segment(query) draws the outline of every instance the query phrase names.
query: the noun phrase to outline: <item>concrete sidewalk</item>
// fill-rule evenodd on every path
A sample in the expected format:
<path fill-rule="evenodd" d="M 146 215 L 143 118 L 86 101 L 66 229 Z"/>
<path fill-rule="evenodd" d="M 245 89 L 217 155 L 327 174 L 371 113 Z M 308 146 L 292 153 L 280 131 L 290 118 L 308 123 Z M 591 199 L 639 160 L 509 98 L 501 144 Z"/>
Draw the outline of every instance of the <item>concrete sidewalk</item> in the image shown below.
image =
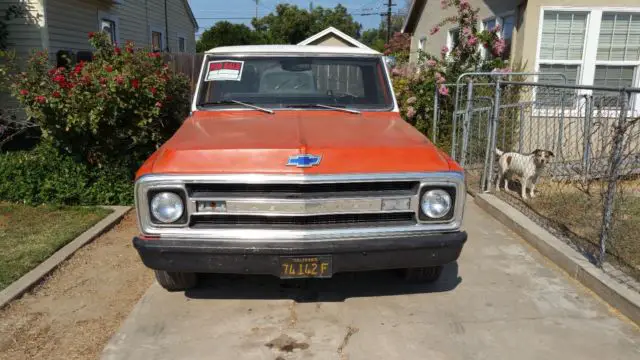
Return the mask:
<path fill-rule="evenodd" d="M 640 359 L 640 332 L 636 326 L 618 316 L 603 303 L 562 273 L 489 215 L 480 210 L 470 199 L 467 204 L 465 224 L 469 240 L 458 263 L 447 267 L 441 281 L 434 285 L 400 285 L 389 272 L 337 276 L 330 280 L 287 283 L 268 277 L 211 277 L 205 287 L 185 293 L 168 293 L 154 283 L 104 350 L 103 359 L 279 359 L 364 359 L 510 359 Z"/>

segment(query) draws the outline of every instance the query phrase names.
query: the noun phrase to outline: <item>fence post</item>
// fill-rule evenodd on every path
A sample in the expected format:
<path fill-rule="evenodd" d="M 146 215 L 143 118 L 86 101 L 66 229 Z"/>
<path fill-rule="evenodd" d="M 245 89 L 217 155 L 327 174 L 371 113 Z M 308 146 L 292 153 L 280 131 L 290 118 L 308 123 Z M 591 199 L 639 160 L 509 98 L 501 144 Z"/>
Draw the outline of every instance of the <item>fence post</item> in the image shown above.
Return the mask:
<path fill-rule="evenodd" d="M 486 192 L 490 192 L 493 180 L 493 171 L 495 160 L 495 156 L 494 152 L 496 148 L 497 127 L 498 127 L 501 102 L 501 77 L 497 77 L 496 81 L 494 107 L 494 111 L 493 118 L 491 124 L 491 128 L 490 145 L 488 151 L 486 155 L 489 159 L 489 168 L 484 170 L 487 171 L 488 169 L 488 177 L 486 180 Z"/>
<path fill-rule="evenodd" d="M 524 106 L 522 103 L 519 107 L 519 122 L 518 120 L 519 126 L 519 144 L 518 148 L 519 153 L 523 153 L 524 132 Z"/>
<path fill-rule="evenodd" d="M 451 157 L 456 161 L 459 159 L 456 157 L 457 151 L 456 153 L 457 141 L 457 122 L 458 102 L 460 93 L 459 84 L 460 83 L 456 83 L 456 93 L 454 101 L 454 107 L 452 123 L 452 128 L 451 135 L 452 133 L 451 146 Z M 437 89 L 437 84 L 436 87 Z"/>
<path fill-rule="evenodd" d="M 628 128 L 626 122 L 627 102 L 629 93 L 624 89 L 620 93 L 621 106 L 620 107 L 620 115 L 614 129 L 614 134 L 612 142 L 612 149 L 610 157 L 609 166 L 607 172 L 607 185 L 606 192 L 604 196 L 603 213 L 602 225 L 599 239 L 600 245 L 598 261 L 597 265 L 601 267 L 604 264 L 606 252 L 606 244 L 610 234 L 613 218 L 613 214 L 615 203 L 615 198 L 620 167 L 622 162 L 622 157 L 625 135 Z"/>
<path fill-rule="evenodd" d="M 432 141 L 435 145 L 436 144 L 437 134 L 437 127 L 439 120 L 439 94 L 437 86 L 435 87 L 434 102 L 433 122 L 432 129 Z"/>
<path fill-rule="evenodd" d="M 468 144 L 469 130 L 470 124 L 470 120 L 472 108 L 473 88 L 473 83 L 470 79 L 468 82 L 467 101 L 465 115 L 463 122 L 462 144 L 461 153 L 461 158 L 460 165 L 464 168 L 466 161 L 466 156 Z"/>
<path fill-rule="evenodd" d="M 588 181 L 590 169 L 591 138 L 592 106 L 592 95 L 585 95 L 585 115 L 583 149 L 583 168 L 584 182 Z"/>

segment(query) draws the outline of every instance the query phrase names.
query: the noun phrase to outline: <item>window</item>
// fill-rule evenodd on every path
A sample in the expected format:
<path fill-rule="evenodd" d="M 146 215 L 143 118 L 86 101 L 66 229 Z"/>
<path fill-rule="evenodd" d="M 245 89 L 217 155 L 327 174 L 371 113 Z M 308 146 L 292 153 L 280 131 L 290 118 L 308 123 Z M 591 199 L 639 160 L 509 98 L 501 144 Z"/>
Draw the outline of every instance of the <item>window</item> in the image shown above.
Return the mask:
<path fill-rule="evenodd" d="M 186 39 L 183 37 L 178 37 L 178 44 L 179 52 L 186 52 Z"/>
<path fill-rule="evenodd" d="M 382 59 L 371 57 L 347 57 L 326 55 L 301 58 L 275 54 L 268 57 L 247 55 L 240 58 L 208 55 L 205 60 L 208 67 L 200 81 L 198 99 L 199 107 L 206 109 L 242 109 L 242 105 L 229 104 L 227 100 L 236 100 L 273 109 L 302 108 L 317 109 L 315 104 L 341 106 L 366 111 L 388 110 L 394 106 Z"/>
<path fill-rule="evenodd" d="M 116 38 L 116 27 L 115 22 L 110 20 L 105 19 L 101 19 L 101 30 L 106 33 L 109 37 L 112 43 L 116 43 L 117 39 Z"/>
<path fill-rule="evenodd" d="M 98 30 L 107 34 L 110 40 L 114 44 L 119 43 L 119 21 L 117 17 L 113 16 L 108 13 L 99 11 L 98 16 Z"/>
<path fill-rule="evenodd" d="M 162 32 L 152 31 L 152 49 L 155 51 L 162 51 Z"/>
<path fill-rule="evenodd" d="M 426 37 L 422 37 L 419 39 L 419 43 L 418 47 L 419 51 L 424 51 L 425 46 L 426 42 Z"/>
<path fill-rule="evenodd" d="M 515 16 L 511 14 L 485 20 L 482 24 L 482 29 L 489 31 L 493 30 L 497 25 L 500 25 L 501 29 L 498 35 L 501 38 L 505 40 L 505 50 L 501 57 L 502 59 L 506 60 L 510 58 L 511 52 L 511 47 L 513 34 L 515 26 Z M 481 47 L 481 51 L 483 59 L 488 60 L 492 58 L 492 53 L 483 47 Z"/>
<path fill-rule="evenodd" d="M 569 84 L 574 84 L 578 83 L 584 52 L 584 48 L 587 28 L 587 13 L 581 12 L 563 12 L 545 11 L 542 23 L 542 35 L 540 41 L 540 49 L 539 72 L 548 72 L 561 73 L 565 75 Z M 550 76 L 540 81 L 553 82 L 564 82 L 560 77 L 554 76 Z"/>
<path fill-rule="evenodd" d="M 456 47 L 459 41 L 460 31 L 457 27 L 453 29 L 449 30 L 447 38 L 447 47 L 449 51 L 449 53 Z"/>
<path fill-rule="evenodd" d="M 577 8 L 573 10 L 544 10 L 539 48 L 539 55 L 537 61 L 540 72 L 560 72 L 566 75 L 569 83 L 576 84 L 609 87 L 640 87 L 640 8 L 629 11 L 607 11 L 607 8 Z M 610 107 L 617 103 L 617 96 L 612 93 L 585 90 L 580 92 L 586 94 L 593 93 L 595 104 L 606 101 Z M 640 110 L 640 101 L 635 101 L 632 105 Z"/>

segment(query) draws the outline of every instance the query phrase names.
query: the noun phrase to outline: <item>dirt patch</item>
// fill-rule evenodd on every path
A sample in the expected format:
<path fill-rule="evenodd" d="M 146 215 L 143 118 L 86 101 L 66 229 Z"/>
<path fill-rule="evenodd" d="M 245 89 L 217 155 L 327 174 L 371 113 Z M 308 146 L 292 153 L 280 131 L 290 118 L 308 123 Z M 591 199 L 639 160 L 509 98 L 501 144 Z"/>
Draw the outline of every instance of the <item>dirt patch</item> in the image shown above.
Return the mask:
<path fill-rule="evenodd" d="M 97 359 L 109 339 L 136 303 L 153 281 L 152 272 L 144 267 L 131 243 L 131 239 L 137 232 L 135 215 L 131 211 L 115 228 L 81 249 L 65 262 L 44 282 L 22 298 L 11 303 L 0 312 L 0 359 Z"/>

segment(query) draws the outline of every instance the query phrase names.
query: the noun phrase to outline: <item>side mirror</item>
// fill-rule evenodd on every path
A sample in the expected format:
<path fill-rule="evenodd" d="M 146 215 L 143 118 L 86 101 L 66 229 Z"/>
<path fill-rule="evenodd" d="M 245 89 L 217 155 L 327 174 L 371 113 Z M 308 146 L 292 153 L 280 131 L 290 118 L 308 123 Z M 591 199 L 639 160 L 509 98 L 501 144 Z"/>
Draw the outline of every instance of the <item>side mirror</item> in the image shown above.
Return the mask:
<path fill-rule="evenodd" d="M 384 60 L 386 64 L 390 69 L 396 66 L 396 60 L 395 56 L 384 56 Z"/>

